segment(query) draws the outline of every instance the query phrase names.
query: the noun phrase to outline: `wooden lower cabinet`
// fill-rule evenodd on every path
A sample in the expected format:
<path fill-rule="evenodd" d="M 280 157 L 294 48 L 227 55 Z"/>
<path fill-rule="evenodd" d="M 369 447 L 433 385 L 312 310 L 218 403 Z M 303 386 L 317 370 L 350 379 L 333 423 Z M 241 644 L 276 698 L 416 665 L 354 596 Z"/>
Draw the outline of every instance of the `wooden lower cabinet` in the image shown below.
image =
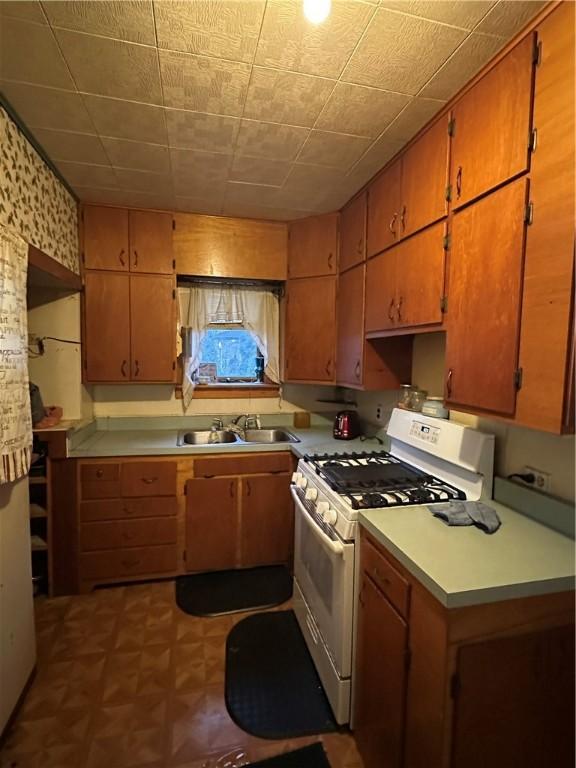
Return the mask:
<path fill-rule="evenodd" d="M 290 562 L 293 550 L 294 528 L 294 518 L 292 498 L 289 492 L 290 475 L 278 475 L 246 477 L 242 479 L 240 538 L 240 563 L 242 567 L 247 567 Z"/>
<path fill-rule="evenodd" d="M 188 480 L 186 484 L 186 566 L 189 571 L 204 571 L 233 569 L 236 565 L 239 523 L 238 510 L 238 481 L 235 477 L 197 478 Z"/>
<path fill-rule="evenodd" d="M 281 474 L 210 477 L 200 477 L 188 480 L 186 484 L 186 568 L 190 572 L 220 570 L 290 562 L 293 548 L 293 508 L 289 491 L 290 474 Z M 241 467 L 242 459 L 236 459 L 236 465 Z"/>
<path fill-rule="evenodd" d="M 574 592 L 567 592 L 451 609 L 445 608 L 385 549 L 362 530 L 361 535 L 361 579 L 354 687 L 354 731 L 365 768 L 525 768 L 571 768 L 574 764 Z"/>

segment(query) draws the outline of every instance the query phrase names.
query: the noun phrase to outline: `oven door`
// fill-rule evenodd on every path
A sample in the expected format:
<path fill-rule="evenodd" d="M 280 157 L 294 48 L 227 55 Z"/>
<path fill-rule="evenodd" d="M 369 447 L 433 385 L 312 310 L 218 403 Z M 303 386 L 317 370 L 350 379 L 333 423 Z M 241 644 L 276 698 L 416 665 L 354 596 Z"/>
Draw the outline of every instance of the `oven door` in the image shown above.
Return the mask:
<path fill-rule="evenodd" d="M 354 542 L 344 542 L 338 537 L 331 539 L 318 524 L 306 507 L 297 489 L 292 485 L 291 491 L 295 504 L 295 535 L 294 572 L 295 578 L 314 619 L 323 641 L 339 676 L 344 678 L 351 676 L 352 654 L 353 598 L 354 566 Z"/>

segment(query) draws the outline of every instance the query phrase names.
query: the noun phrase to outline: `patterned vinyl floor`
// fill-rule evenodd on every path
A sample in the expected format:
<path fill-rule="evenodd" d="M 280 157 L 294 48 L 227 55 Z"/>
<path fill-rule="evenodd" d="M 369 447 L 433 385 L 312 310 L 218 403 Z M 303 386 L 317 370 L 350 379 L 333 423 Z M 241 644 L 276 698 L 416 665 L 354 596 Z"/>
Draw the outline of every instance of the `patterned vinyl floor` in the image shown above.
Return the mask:
<path fill-rule="evenodd" d="M 186 615 L 175 605 L 173 581 L 99 590 L 93 594 L 37 601 L 38 672 L 0 753 L 0 768 L 219 768 L 236 768 L 321 739 L 333 768 L 363 768 L 352 735 L 348 732 L 283 741 L 257 739 L 238 728 L 228 716 L 224 701 L 225 640 L 230 628 L 247 614 L 216 618 L 198 618 Z"/>

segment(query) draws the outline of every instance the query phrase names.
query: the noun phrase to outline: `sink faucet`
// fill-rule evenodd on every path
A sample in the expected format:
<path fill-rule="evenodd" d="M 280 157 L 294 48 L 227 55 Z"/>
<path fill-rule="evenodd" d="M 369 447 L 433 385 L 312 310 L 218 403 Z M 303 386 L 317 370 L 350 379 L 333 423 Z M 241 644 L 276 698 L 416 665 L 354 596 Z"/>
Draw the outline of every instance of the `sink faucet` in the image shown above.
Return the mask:
<path fill-rule="evenodd" d="M 221 430 L 224 428 L 223 421 L 220 417 L 214 417 L 212 421 L 212 429 Z"/>
<path fill-rule="evenodd" d="M 233 432 L 238 435 L 243 439 L 245 439 L 245 431 L 250 428 L 255 429 L 261 429 L 260 419 L 258 415 L 253 415 L 243 414 L 236 417 L 227 425 L 226 429 Z M 240 428 L 239 422 L 244 418 L 244 426 Z"/>

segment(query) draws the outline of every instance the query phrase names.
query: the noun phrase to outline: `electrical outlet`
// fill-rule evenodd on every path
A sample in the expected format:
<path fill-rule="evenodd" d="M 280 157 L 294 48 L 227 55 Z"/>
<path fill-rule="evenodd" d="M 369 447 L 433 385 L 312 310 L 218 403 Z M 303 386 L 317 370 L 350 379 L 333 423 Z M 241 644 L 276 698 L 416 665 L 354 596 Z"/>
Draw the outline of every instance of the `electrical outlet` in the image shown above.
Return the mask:
<path fill-rule="evenodd" d="M 533 474 L 535 478 L 534 482 L 528 484 L 536 489 L 543 492 L 549 492 L 551 478 L 550 474 L 529 466 L 525 466 L 522 471 L 523 474 Z"/>
<path fill-rule="evenodd" d="M 378 404 L 376 407 L 376 420 L 379 424 L 383 424 L 384 418 L 384 410 L 382 405 Z"/>

